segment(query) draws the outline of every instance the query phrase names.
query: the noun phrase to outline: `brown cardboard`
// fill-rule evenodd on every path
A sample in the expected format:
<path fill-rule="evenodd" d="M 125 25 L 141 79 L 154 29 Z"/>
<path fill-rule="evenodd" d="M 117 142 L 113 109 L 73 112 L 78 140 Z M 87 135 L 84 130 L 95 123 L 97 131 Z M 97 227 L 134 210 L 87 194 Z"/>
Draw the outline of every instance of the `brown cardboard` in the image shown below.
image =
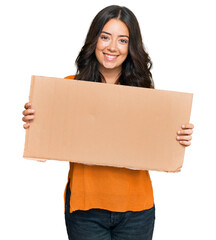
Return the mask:
<path fill-rule="evenodd" d="M 190 117 L 193 94 L 170 91 L 150 89 L 119 85 L 46 77 L 33 76 L 31 84 L 30 101 L 35 112 L 35 118 L 31 124 L 30 128 L 26 130 L 26 136 L 24 154 L 25 158 L 40 160 L 55 160 L 68 161 L 94 165 L 103 165 L 136 169 L 164 171 L 171 172 L 180 171 L 183 163 L 185 148 L 176 139 L 176 132 L 181 129 L 181 125 L 189 122 Z"/>

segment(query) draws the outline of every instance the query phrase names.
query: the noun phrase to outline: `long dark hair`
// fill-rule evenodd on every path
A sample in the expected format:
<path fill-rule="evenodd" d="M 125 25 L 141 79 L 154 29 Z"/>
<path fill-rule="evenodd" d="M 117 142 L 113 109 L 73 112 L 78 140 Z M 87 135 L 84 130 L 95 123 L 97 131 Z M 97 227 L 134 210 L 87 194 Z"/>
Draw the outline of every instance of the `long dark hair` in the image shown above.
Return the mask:
<path fill-rule="evenodd" d="M 95 50 L 98 39 L 105 24 L 111 19 L 118 19 L 125 23 L 128 28 L 129 32 L 129 48 L 128 55 L 126 59 L 122 65 L 122 71 L 120 77 L 118 79 L 121 85 L 125 85 L 143 87 L 149 88 L 154 86 L 150 70 L 152 66 L 152 63 L 150 58 L 144 47 L 140 30 L 139 24 L 135 16 L 132 11 L 125 7 L 121 7 L 116 5 L 111 5 L 101 10 L 95 17 L 92 22 L 86 37 L 84 45 L 81 50 L 76 60 L 77 71 L 76 74 L 75 79 L 79 80 L 83 80 L 101 82 L 103 77 L 98 69 L 98 62 L 95 55 Z"/>

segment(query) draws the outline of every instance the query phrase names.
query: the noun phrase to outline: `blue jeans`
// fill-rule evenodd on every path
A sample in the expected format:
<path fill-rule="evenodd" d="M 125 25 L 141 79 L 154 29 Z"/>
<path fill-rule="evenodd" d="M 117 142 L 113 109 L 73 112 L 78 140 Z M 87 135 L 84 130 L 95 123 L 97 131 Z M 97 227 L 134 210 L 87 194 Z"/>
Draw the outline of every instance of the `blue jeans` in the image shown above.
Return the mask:
<path fill-rule="evenodd" d="M 147 210 L 139 211 L 135 212 L 131 211 L 123 212 L 115 212 L 102 209 L 92 209 L 84 211 L 82 210 L 78 210 L 71 213 L 69 212 L 70 206 L 70 190 L 68 187 L 66 193 L 65 216 L 66 226 L 69 240 L 130 240 L 152 240 L 153 230 L 154 230 L 155 212 L 155 207 Z"/>

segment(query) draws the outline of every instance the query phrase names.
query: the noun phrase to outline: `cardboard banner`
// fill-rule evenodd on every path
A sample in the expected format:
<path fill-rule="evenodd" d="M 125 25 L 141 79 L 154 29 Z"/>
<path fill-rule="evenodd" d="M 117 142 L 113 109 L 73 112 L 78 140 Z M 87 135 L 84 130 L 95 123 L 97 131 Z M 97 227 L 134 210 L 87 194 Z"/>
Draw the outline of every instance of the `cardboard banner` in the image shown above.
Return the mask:
<path fill-rule="evenodd" d="M 176 139 L 177 131 L 181 129 L 182 124 L 189 123 L 193 94 L 178 92 L 102 83 L 48 77 L 32 76 L 30 95 L 30 101 L 35 112 L 35 118 L 32 122 L 30 128 L 26 130 L 26 135 L 24 153 L 25 158 L 40 160 L 55 160 L 75 162 L 91 165 L 99 165 L 130 168 L 130 169 L 151 170 L 164 171 L 171 172 L 180 171 L 184 159 L 185 147 L 180 144 Z"/>

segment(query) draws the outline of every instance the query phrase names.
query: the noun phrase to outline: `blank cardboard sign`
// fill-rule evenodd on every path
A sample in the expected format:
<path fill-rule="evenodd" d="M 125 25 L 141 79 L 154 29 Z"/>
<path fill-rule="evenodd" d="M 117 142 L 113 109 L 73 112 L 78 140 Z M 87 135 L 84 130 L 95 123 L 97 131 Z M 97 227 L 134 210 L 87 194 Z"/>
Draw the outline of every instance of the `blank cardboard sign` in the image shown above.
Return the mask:
<path fill-rule="evenodd" d="M 30 128 L 26 130 L 26 135 L 24 153 L 25 158 L 45 161 L 46 160 L 55 160 L 75 162 L 91 165 L 102 165 L 144 170 L 152 170 L 172 172 L 180 171 L 184 158 L 185 148 L 176 139 L 176 133 L 180 129 L 182 124 L 189 122 L 190 117 L 193 94 L 178 92 L 143 88 L 86 81 L 36 76 L 32 76 L 30 95 L 30 101 L 35 112 L 35 118 L 32 122 Z"/>

